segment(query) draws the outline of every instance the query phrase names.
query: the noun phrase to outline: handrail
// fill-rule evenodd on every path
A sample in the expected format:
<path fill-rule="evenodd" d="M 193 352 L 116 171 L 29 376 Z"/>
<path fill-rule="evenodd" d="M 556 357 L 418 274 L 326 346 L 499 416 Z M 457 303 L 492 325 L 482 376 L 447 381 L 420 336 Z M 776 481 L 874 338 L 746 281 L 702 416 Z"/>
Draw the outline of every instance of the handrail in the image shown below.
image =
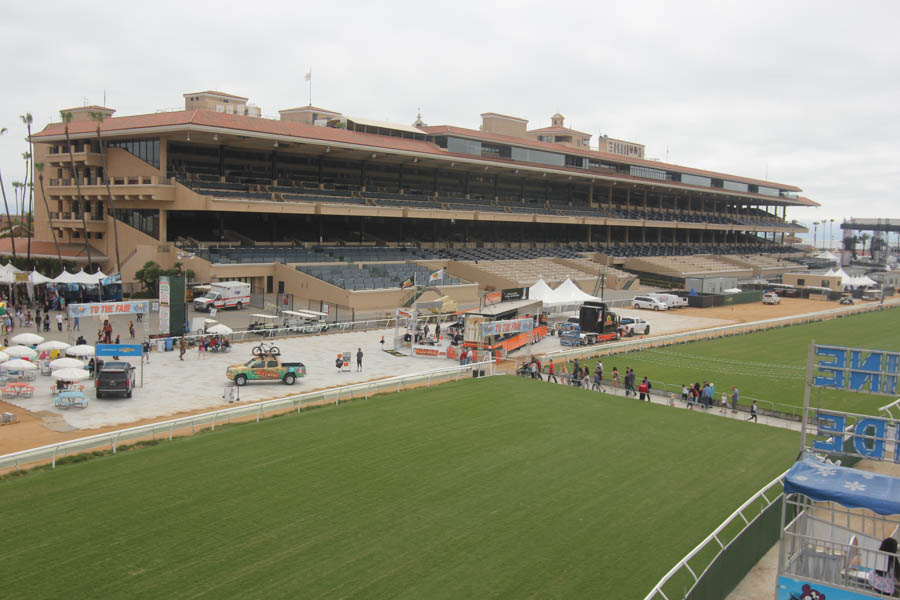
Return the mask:
<path fill-rule="evenodd" d="M 770 500 L 766 493 L 777 485 L 783 485 L 783 481 L 788 471 L 786 470 L 747 500 L 727 518 L 711 533 L 673 567 L 662 578 L 646 596 L 644 600 L 652 600 L 658 596 L 666 600 L 670 600 L 662 589 L 665 584 L 675 575 L 683 569 L 688 571 L 696 584 L 702 576 L 705 571 L 718 557 L 724 550 L 728 544 L 719 539 L 719 535 L 734 521 L 739 517 L 744 521 L 744 530 L 752 522 L 755 516 L 749 520 L 743 515 L 743 511 L 760 499 L 764 500 L 767 508 L 783 494 L 783 491 Z M 689 566 L 688 561 L 705 549 L 714 540 L 719 546 L 719 550 L 699 575 Z"/>
<path fill-rule="evenodd" d="M 127 428 L 33 448 L 0 456 L 0 470 L 11 468 L 18 470 L 21 465 L 38 461 L 51 460 L 51 468 L 55 468 L 56 459 L 75 450 L 84 450 L 109 445 L 114 454 L 118 443 L 124 440 L 156 435 L 159 430 L 167 434 L 171 440 L 174 431 L 190 427 L 193 433 L 197 426 L 210 425 L 214 431 L 216 424 L 237 417 L 256 417 L 256 421 L 265 416 L 265 410 L 291 407 L 299 412 L 304 403 L 309 404 L 311 400 L 329 401 L 329 397 L 333 395 L 335 404 L 339 404 L 341 398 L 350 398 L 361 393 L 366 397 L 392 387 L 401 392 L 406 385 L 424 381 L 428 387 L 435 381 L 454 376 L 458 379 L 463 374 L 477 369 L 485 372 L 485 376 L 494 376 L 494 361 L 483 361 L 474 363 L 418 372 L 384 379 L 315 391 L 242 405 L 174 419 Z"/>

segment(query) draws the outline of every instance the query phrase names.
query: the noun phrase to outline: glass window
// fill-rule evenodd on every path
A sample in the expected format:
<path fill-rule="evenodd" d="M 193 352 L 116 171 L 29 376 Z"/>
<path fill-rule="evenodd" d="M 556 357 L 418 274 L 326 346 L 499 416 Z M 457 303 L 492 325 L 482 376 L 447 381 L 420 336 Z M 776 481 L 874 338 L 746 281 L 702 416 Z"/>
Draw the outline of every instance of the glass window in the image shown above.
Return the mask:
<path fill-rule="evenodd" d="M 711 178 L 705 177 L 681 173 L 681 182 L 686 184 L 707 187 L 711 187 Z"/>
<path fill-rule="evenodd" d="M 108 143 L 108 147 L 117 147 L 125 150 L 156 168 L 159 168 L 159 146 L 160 142 L 158 138 L 149 138 L 151 139 L 133 140 L 115 140 Z"/>
<path fill-rule="evenodd" d="M 777 189 L 769 187 L 763 186 L 758 186 L 758 193 L 763 195 L 774 196 L 778 196 L 779 192 Z"/>
<path fill-rule="evenodd" d="M 744 192 L 748 192 L 748 185 L 745 183 L 734 182 L 726 180 L 724 180 L 723 185 L 724 189 L 734 191 Z"/>
<path fill-rule="evenodd" d="M 631 176 L 666 181 L 666 172 L 661 170 L 644 167 L 631 166 L 629 172 Z"/>
<path fill-rule="evenodd" d="M 449 137 L 447 141 L 447 148 L 450 152 L 462 154 L 467 154 L 479 156 L 482 154 L 482 145 L 479 141 L 463 139 L 459 138 Z"/>

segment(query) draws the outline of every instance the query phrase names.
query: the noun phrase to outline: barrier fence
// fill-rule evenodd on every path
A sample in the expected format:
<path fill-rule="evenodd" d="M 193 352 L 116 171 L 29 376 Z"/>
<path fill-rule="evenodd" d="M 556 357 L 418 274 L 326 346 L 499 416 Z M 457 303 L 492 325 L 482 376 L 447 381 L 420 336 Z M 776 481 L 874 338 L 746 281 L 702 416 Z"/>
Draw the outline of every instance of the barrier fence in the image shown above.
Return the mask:
<path fill-rule="evenodd" d="M 17 470 L 28 463 L 49 461 L 53 469 L 60 457 L 90 450 L 108 448 L 114 455 L 118 446 L 126 441 L 166 439 L 171 440 L 176 433 L 190 429 L 191 435 L 199 429 L 210 428 L 213 432 L 216 427 L 238 420 L 261 419 L 274 414 L 294 410 L 299 414 L 302 408 L 330 404 L 335 404 L 355 398 L 368 398 L 373 395 L 392 392 L 399 392 L 411 387 L 429 387 L 434 384 L 460 379 L 466 376 L 494 376 L 494 361 L 485 361 L 403 375 L 380 380 L 355 384 L 227 408 L 190 416 L 95 435 L 30 449 L 0 456 L 0 471 L 13 468 Z"/>
<path fill-rule="evenodd" d="M 879 304 L 875 304 L 844 306 L 817 312 L 717 327 L 688 332 L 676 333 L 632 340 L 621 341 L 550 352 L 544 354 L 544 360 L 567 361 L 577 358 L 593 358 L 671 345 L 718 338 L 813 322 L 817 322 L 850 315 L 876 311 L 900 306 L 900 298 Z"/>
<path fill-rule="evenodd" d="M 767 510 L 780 501 L 783 495 L 783 482 L 787 470 L 757 492 L 727 518 L 718 527 L 683 558 L 667 573 L 661 579 L 646 596 L 644 600 L 670 600 L 686 598 L 700 598 L 699 594 L 692 594 L 711 569 L 742 535 L 757 523 L 768 524 L 764 517 L 776 511 Z M 778 539 L 778 527 L 771 527 L 772 542 Z M 733 572 L 729 584 L 735 584 Z M 767 550 L 771 545 L 762 544 Z M 718 599 L 724 596 L 709 596 Z"/>

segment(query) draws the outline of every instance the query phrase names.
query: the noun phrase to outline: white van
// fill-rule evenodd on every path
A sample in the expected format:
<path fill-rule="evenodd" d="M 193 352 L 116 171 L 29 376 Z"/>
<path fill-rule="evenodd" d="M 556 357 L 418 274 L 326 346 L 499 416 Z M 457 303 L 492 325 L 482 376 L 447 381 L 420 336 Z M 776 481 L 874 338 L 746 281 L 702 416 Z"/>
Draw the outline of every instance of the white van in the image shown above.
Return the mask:
<path fill-rule="evenodd" d="M 669 308 L 680 308 L 688 305 L 688 299 L 674 294 L 662 293 L 649 293 L 645 295 L 655 298 L 668 305 Z"/>
<path fill-rule="evenodd" d="M 648 295 L 644 295 L 642 296 L 635 296 L 632 300 L 632 306 L 636 309 L 650 309 L 659 311 L 662 310 L 668 310 L 668 304 Z"/>
<path fill-rule="evenodd" d="M 235 281 L 223 281 L 210 284 L 210 290 L 202 296 L 194 299 L 193 304 L 195 310 L 207 312 L 212 308 L 219 310 L 227 308 L 241 309 L 245 306 L 249 305 L 250 297 L 250 283 Z"/>

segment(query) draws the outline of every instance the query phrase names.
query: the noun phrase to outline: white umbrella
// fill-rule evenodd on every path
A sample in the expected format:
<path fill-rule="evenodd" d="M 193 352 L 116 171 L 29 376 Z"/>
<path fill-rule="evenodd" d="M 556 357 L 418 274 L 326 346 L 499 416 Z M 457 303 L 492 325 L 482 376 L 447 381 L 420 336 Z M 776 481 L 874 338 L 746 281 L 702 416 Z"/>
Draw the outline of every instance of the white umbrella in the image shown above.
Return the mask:
<path fill-rule="evenodd" d="M 90 378 L 90 374 L 87 370 L 79 368 L 66 368 L 54 371 L 50 374 L 54 378 L 65 381 L 79 381 Z"/>
<path fill-rule="evenodd" d="M 45 340 L 42 336 L 32 333 L 22 333 L 10 338 L 10 341 L 16 344 L 20 344 L 28 346 L 33 346 L 41 343 Z"/>
<path fill-rule="evenodd" d="M 49 363 L 51 370 L 55 370 L 73 368 L 79 369 L 84 367 L 84 362 L 74 358 L 65 357 L 63 358 L 59 358 L 54 360 Z"/>
<path fill-rule="evenodd" d="M 12 359 L 0 364 L 0 369 L 9 370 L 33 370 L 38 368 L 36 364 L 23 359 Z"/>
<path fill-rule="evenodd" d="M 44 342 L 37 345 L 35 349 L 40 351 L 65 350 L 72 345 L 62 341 L 52 340 L 50 341 Z"/>
<path fill-rule="evenodd" d="M 2 362 L 6 361 L 10 359 L 9 355 L 4 352 L 0 351 L 0 362 Z"/>
<path fill-rule="evenodd" d="M 8 347 L 3 351 L 9 356 L 15 358 L 35 358 L 38 353 L 34 350 L 26 346 L 17 345 Z"/>
<path fill-rule="evenodd" d="M 94 346 L 84 345 L 76 345 L 66 349 L 66 354 L 69 356 L 93 356 L 95 352 Z"/>
<path fill-rule="evenodd" d="M 206 330 L 207 333 L 218 335 L 227 335 L 233 333 L 232 329 L 226 325 L 222 324 L 218 324 L 213 326 Z"/>

